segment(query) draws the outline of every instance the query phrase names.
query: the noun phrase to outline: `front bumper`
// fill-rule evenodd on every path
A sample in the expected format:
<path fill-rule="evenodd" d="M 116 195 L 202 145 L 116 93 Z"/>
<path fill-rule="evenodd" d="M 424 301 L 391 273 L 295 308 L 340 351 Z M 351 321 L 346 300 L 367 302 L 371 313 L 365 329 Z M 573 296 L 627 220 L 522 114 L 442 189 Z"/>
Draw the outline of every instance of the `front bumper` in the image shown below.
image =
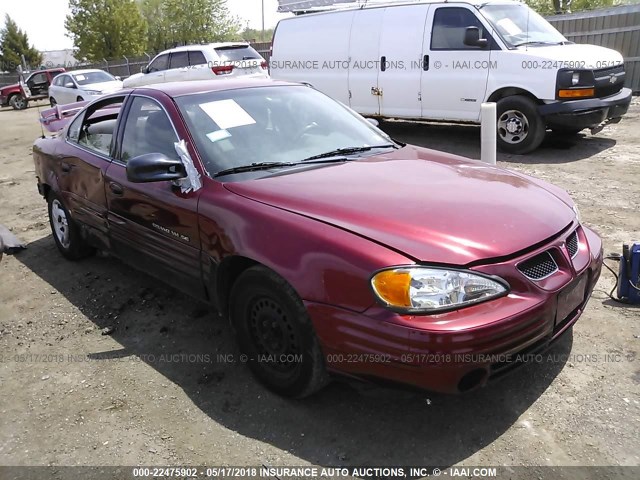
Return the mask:
<path fill-rule="evenodd" d="M 574 225 L 553 241 L 535 251 L 503 263 L 477 267 L 478 271 L 491 272 L 508 279 L 512 288 L 508 296 L 456 311 L 432 316 L 402 316 L 375 305 L 362 314 L 331 306 L 307 303 L 307 307 L 324 352 L 328 368 L 332 371 L 357 377 L 383 379 L 443 393 L 460 393 L 482 386 L 526 361 L 525 355 L 539 353 L 570 329 L 582 313 L 599 277 L 603 261 L 601 239 L 586 227 L 578 227 L 581 248 L 574 259 L 565 255 L 567 262 L 559 265 L 559 271 L 550 278 L 535 283 L 520 274 L 521 279 L 507 276 L 518 272 L 515 264 L 543 252 L 557 249 L 558 255 L 567 250 L 565 242 L 575 229 Z"/>
<path fill-rule="evenodd" d="M 539 114 L 543 117 L 550 128 L 558 127 L 581 128 L 591 128 L 599 125 L 606 120 L 611 119 L 619 118 L 626 114 L 632 98 L 632 92 L 630 88 L 623 88 L 620 92 L 609 97 L 577 100 L 560 101 L 542 105 L 538 107 Z"/>
<path fill-rule="evenodd" d="M 8 106 L 8 96 L 6 96 L 0 95 L 0 105 L 1 107 L 5 107 Z"/>

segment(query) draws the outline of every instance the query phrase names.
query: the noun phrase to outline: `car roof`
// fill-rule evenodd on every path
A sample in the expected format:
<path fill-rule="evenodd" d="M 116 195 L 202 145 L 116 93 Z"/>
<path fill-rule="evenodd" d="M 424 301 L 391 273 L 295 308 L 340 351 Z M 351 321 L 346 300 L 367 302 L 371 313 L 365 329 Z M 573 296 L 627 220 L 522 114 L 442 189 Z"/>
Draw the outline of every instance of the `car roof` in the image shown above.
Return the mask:
<path fill-rule="evenodd" d="M 174 52 L 187 51 L 197 49 L 210 48 L 217 49 L 215 48 L 234 47 L 247 47 L 251 45 L 246 42 L 217 42 L 219 43 L 196 44 L 192 44 L 173 48 L 162 51 L 159 55 L 162 54 Z"/>
<path fill-rule="evenodd" d="M 296 86 L 301 84 L 297 83 L 267 79 L 246 78 L 248 79 L 239 78 L 237 79 L 227 79 L 177 82 L 162 83 L 139 87 L 134 89 L 134 91 L 147 90 L 153 90 L 165 93 L 171 97 L 178 97 L 192 94 L 232 90 L 256 87 L 281 86 Z"/>
<path fill-rule="evenodd" d="M 76 70 L 65 72 L 72 75 L 81 74 L 92 73 L 97 72 L 101 72 L 108 73 L 103 70 L 99 69 L 85 69 L 81 70 Z"/>

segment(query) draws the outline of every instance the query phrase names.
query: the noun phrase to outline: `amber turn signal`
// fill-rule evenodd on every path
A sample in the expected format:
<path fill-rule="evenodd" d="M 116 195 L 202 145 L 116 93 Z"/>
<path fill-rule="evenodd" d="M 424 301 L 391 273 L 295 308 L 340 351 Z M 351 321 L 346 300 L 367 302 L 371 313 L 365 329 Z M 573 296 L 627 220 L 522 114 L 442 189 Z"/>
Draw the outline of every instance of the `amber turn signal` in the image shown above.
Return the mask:
<path fill-rule="evenodd" d="M 395 307 L 402 307 L 407 308 L 411 307 L 411 302 L 409 294 L 409 288 L 411 281 L 411 276 L 409 272 L 405 270 L 388 270 L 377 273 L 372 279 L 372 285 L 377 295 L 386 303 Z"/>
<path fill-rule="evenodd" d="M 582 98 L 591 97 L 595 96 L 595 88 L 584 88 L 582 89 L 563 89 L 559 90 L 558 95 L 559 98 Z"/>

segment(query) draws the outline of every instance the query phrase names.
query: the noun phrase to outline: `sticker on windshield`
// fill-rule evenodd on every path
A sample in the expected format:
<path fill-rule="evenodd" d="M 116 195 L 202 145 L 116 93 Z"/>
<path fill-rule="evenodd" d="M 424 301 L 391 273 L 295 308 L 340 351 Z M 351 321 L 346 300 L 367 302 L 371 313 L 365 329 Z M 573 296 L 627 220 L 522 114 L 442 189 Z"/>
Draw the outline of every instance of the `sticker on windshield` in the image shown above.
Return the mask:
<path fill-rule="evenodd" d="M 231 134 L 226 130 L 216 130 L 218 131 L 211 132 L 206 135 L 208 137 L 211 142 L 215 142 L 231 137 Z"/>
<path fill-rule="evenodd" d="M 78 81 L 83 81 L 87 78 L 84 75 L 80 74 L 76 75 L 75 74 L 75 79 Z"/>
<path fill-rule="evenodd" d="M 243 108 L 232 99 L 228 99 L 201 104 L 199 105 L 202 110 L 223 130 L 246 125 L 255 124 L 256 122 Z"/>

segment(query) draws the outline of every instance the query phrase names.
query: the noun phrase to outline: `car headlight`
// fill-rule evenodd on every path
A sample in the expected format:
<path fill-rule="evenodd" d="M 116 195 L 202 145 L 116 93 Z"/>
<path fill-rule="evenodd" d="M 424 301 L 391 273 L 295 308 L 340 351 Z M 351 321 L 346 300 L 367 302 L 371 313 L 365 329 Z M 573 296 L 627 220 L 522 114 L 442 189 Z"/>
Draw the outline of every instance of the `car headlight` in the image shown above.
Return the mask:
<path fill-rule="evenodd" d="M 578 223 L 581 223 L 581 216 L 580 211 L 577 205 L 574 203 L 572 206 L 572 208 L 576 216 Z"/>
<path fill-rule="evenodd" d="M 503 280 L 496 277 L 490 277 L 464 270 L 458 270 L 435 267 L 408 266 L 406 267 L 395 267 L 377 272 L 371 278 L 372 289 L 379 300 L 387 307 L 405 313 L 435 313 L 458 309 L 508 294 L 508 284 Z"/>

